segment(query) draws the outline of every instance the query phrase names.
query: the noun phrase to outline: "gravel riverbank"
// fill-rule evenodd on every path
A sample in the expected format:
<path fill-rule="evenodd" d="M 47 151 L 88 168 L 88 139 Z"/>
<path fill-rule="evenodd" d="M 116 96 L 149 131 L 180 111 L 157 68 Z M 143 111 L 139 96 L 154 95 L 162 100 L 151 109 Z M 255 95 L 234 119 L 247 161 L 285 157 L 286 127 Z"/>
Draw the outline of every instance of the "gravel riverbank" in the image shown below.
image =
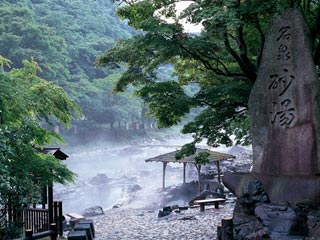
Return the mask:
<path fill-rule="evenodd" d="M 217 227 L 223 217 L 231 216 L 234 208 L 234 203 L 230 202 L 220 206 L 218 210 L 211 206 L 207 206 L 204 212 L 200 212 L 199 208 L 192 208 L 187 210 L 183 210 L 179 213 L 171 213 L 171 215 L 162 218 L 158 218 L 158 210 L 122 208 L 111 209 L 107 211 L 103 215 L 92 217 L 96 232 L 96 236 L 95 240 L 138 240 L 180 240 L 184 239 L 193 240 L 198 239 L 196 240 L 216 239 L 217 235 Z"/>
<path fill-rule="evenodd" d="M 120 177 L 125 174 L 126 178 L 130 177 L 130 185 L 125 182 L 117 182 L 125 195 L 115 204 L 121 206 L 118 208 L 114 208 L 104 211 L 103 215 L 92 217 L 96 232 L 96 240 L 192 240 L 217 239 L 217 227 L 221 222 L 222 218 L 232 216 L 234 207 L 234 199 L 227 200 L 225 204 L 219 206 L 219 209 L 215 209 L 214 206 L 206 206 L 205 212 L 200 212 L 199 207 L 183 210 L 179 213 L 172 213 L 168 217 L 158 218 L 158 212 L 164 206 L 177 204 L 181 206 L 186 206 L 197 194 L 197 183 L 190 177 L 188 185 L 173 185 L 182 179 L 181 169 L 172 167 L 167 169 L 169 173 L 167 177 L 169 187 L 164 190 L 157 189 L 161 184 L 161 176 L 162 168 L 150 168 L 151 164 L 146 165 L 143 161 L 139 168 L 133 168 L 133 173 L 121 171 Z M 232 148 L 227 152 L 237 156 L 237 160 L 223 161 L 220 166 L 222 172 L 232 172 L 238 170 L 242 172 L 249 171 L 252 164 L 251 152 L 239 147 L 237 148 Z M 80 187 L 79 192 L 83 193 L 86 199 L 91 198 L 95 200 L 94 204 L 100 205 L 102 208 L 106 208 L 106 201 L 112 196 L 116 199 L 111 192 L 106 191 L 111 184 L 99 184 L 97 189 L 89 180 L 87 184 L 90 190 L 94 189 L 97 191 L 85 192 Z M 67 211 L 77 212 L 81 213 L 80 209 L 85 209 L 87 204 L 84 199 L 79 199 L 75 204 L 75 196 L 71 196 L 70 206 L 79 205 L 74 211 L 71 207 Z M 114 182 L 116 178 L 110 173 L 116 171 L 109 167 L 110 172 L 103 173 Z M 139 161 L 134 158 L 127 162 L 128 166 Z M 134 191 L 132 186 L 138 186 L 142 189 Z M 101 170 L 105 161 L 104 156 L 101 160 Z M 150 150 L 155 151 L 150 146 Z M 189 169 L 191 174 L 193 169 Z"/>

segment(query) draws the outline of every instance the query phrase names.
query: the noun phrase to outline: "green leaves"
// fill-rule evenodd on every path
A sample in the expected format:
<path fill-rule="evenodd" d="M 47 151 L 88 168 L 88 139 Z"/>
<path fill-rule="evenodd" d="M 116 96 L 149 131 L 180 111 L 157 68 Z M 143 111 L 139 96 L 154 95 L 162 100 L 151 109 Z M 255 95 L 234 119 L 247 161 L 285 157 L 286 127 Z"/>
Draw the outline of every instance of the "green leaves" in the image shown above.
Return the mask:
<path fill-rule="evenodd" d="M 42 24 L 37 23 L 35 20 L 33 11 L 27 6 L 19 7 L 12 4 L 2 3 L 0 6 L 0 25 L 4 28 L 0 33 L 0 54 L 13 61 L 13 67 L 21 67 L 21 61 L 24 59 L 29 59 L 33 57 L 40 63 L 41 68 L 45 70 L 45 78 L 55 78 L 66 79 L 66 70 L 60 65 L 55 63 L 62 62 L 68 62 L 66 55 L 66 45 L 63 38 L 57 35 L 57 33 L 54 29 Z"/>
<path fill-rule="evenodd" d="M 1 208 L 0 223 L 0 235 L 1 239 L 14 239 L 20 236 L 22 228 L 22 223 L 18 217 L 14 223 L 8 224 L 7 215 L 1 215 L 7 211 L 10 205 L 18 214 L 31 203 L 39 203 L 40 199 L 41 189 L 46 185 L 53 182 L 67 183 L 74 179 L 74 175 L 67 167 L 52 156 L 40 154 L 31 144 L 35 142 L 40 142 L 47 139 L 47 132 L 35 122 L 31 121 L 26 121 L 20 126 L 12 126 L 0 125 L 0 132 L 0 204 Z"/>
<path fill-rule="evenodd" d="M 58 135 L 46 129 L 41 126 L 45 121 L 49 123 L 49 119 L 54 118 L 57 122 L 65 125 L 69 125 L 74 116 L 79 116 L 80 110 L 74 101 L 70 100 L 66 93 L 59 87 L 38 77 L 38 73 L 42 70 L 32 58 L 31 61 L 24 60 L 22 68 L 13 70 L 6 72 L 0 68 L 0 89 L 6 89 L 0 92 L 0 194 L 0 201 L 1 211 L 6 213 L 0 216 L 0 239 L 12 239 L 18 237 L 20 232 L 16 232 L 15 229 L 22 229 L 22 224 L 19 219 L 9 226 L 7 219 L 6 211 L 11 207 L 15 209 L 17 213 L 32 203 L 37 203 L 39 200 L 39 194 L 45 185 L 57 182 L 64 184 L 74 180 L 74 174 L 64 165 L 53 156 L 40 154 L 34 147 L 47 145 L 54 139 L 63 141 Z M 7 59 L 0 57 L 2 64 L 10 63 Z"/>
<path fill-rule="evenodd" d="M 62 88 L 55 85 L 38 77 L 38 73 L 42 70 L 32 58 L 31 61 L 23 60 L 23 68 L 11 70 L 8 74 L 0 71 L 0 87 L 7 90 L 0 93 L 0 108 L 2 105 L 1 113 L 2 119 L 2 123 L 8 124 L 13 123 L 19 124 L 27 118 L 32 119 L 37 118 L 38 120 L 45 119 L 49 122 L 49 117 L 55 117 L 57 121 L 58 121 L 66 126 L 70 125 L 72 119 L 79 117 L 81 113 L 80 109 L 75 102 L 71 100 L 63 90 Z"/>
<path fill-rule="evenodd" d="M 207 152 L 200 152 L 195 158 L 196 163 L 199 164 L 204 164 L 209 163 L 209 158 L 210 154 Z"/>
<path fill-rule="evenodd" d="M 146 31 L 150 29 L 150 25 L 155 25 L 156 21 L 156 20 L 153 16 L 155 9 L 151 1 L 140 1 L 133 5 L 128 5 L 123 7 L 118 10 L 117 15 L 121 17 L 123 19 L 127 19 L 129 20 L 128 24 L 138 30 L 142 30 Z"/>
<path fill-rule="evenodd" d="M 7 59 L 0 55 L 0 67 L 3 72 L 4 67 L 6 67 L 10 68 L 10 67 L 12 63 L 9 59 Z"/>
<path fill-rule="evenodd" d="M 12 67 L 18 69 L 21 73 L 21 68 L 27 68 L 22 62 L 23 59 L 33 59 L 43 71 L 37 71 L 37 76 L 60 86 L 81 106 L 86 114 L 93 109 L 97 112 L 101 111 L 102 102 L 93 106 L 88 106 L 87 99 L 92 98 L 90 89 L 94 89 L 94 80 L 122 71 L 120 68 L 115 71 L 109 68 L 101 69 L 95 68 L 94 62 L 96 57 L 101 54 L 104 50 L 113 46 L 116 39 L 122 38 L 126 39 L 132 36 L 135 31 L 129 27 L 126 23 L 115 16 L 115 6 L 109 1 L 70 1 L 52 0 L 30 1 L 21 0 L 17 1 L 1 1 L 0 6 L 0 55 L 12 61 Z M 65 107 L 73 104 L 64 98 L 61 90 L 47 82 L 43 83 L 37 80 L 37 85 L 32 87 L 33 98 L 25 98 L 25 104 L 34 105 L 40 118 L 49 113 L 44 109 L 58 110 L 54 113 L 61 123 L 66 125 L 71 119 L 66 111 L 75 111 L 75 116 L 79 110 Z M 57 106 L 53 102 L 45 101 L 46 95 L 51 95 L 53 87 L 60 102 Z M 11 70 L 0 58 L 0 67 L 7 71 Z M 48 116 L 47 120 L 56 124 L 57 119 Z M 12 111 L 2 116 L 15 115 Z M 107 119 L 108 111 L 101 114 Z M 25 112 L 22 105 L 19 111 Z M 30 76 L 30 81 L 35 81 L 32 76 Z M 20 92 L 16 95 L 24 96 Z"/>
<path fill-rule="evenodd" d="M 225 120 L 227 119 L 226 112 L 221 112 L 208 108 L 201 112 L 198 116 L 196 116 L 194 120 L 186 124 L 183 128 L 182 133 L 192 133 L 195 140 L 195 142 L 199 142 L 204 139 L 206 139 L 209 146 L 217 147 L 220 144 L 224 144 L 228 146 L 232 145 L 232 141 L 231 141 L 229 133 L 225 130 L 230 123 L 230 120 Z M 227 114 L 230 116 L 230 113 Z"/>
<path fill-rule="evenodd" d="M 129 84 L 143 84 L 140 94 L 148 104 L 152 115 L 164 126 L 170 126 L 178 123 L 181 117 L 193 107 L 202 107 L 203 111 L 193 120 L 186 124 L 183 129 L 183 133 L 193 133 L 196 142 L 207 139 L 209 145 L 216 146 L 220 144 L 230 145 L 234 143 L 250 144 L 250 128 L 247 103 L 251 89 L 256 79 L 262 53 L 266 29 L 270 19 L 284 9 L 290 7 L 295 7 L 301 9 L 312 31 L 314 39 L 314 59 L 317 66 L 320 62 L 320 26 L 319 1 L 277 0 L 268 0 L 264 1 L 248 0 L 241 1 L 231 0 L 217 0 L 209 1 L 193 0 L 188 7 L 178 14 L 175 8 L 176 3 L 185 1 L 164 0 L 151 0 L 145 1 L 134 0 L 114 1 L 124 3 L 118 8 L 118 12 L 123 19 L 127 19 L 132 26 L 144 32 L 137 36 L 122 42 L 106 52 L 98 60 L 99 66 L 107 66 L 127 64 L 127 70 L 120 79 L 117 86 L 117 91 L 124 91 Z M 172 64 L 174 69 L 174 75 L 180 85 L 189 85 L 197 83 L 200 89 L 197 93 L 186 99 L 175 84 L 157 83 L 157 79 L 152 78 L 157 69 L 168 63 Z M 194 34 L 183 31 L 183 21 L 194 24 L 201 24 L 203 28 L 202 32 Z M 173 78 L 167 78 L 170 82 Z"/>
<path fill-rule="evenodd" d="M 98 58 L 96 63 L 100 66 L 119 67 L 126 64 L 126 69 L 116 86 L 116 91 L 124 91 L 129 84 L 142 85 L 139 94 L 149 106 L 149 111 L 159 122 L 161 126 L 166 127 L 179 123 L 182 116 L 192 108 L 201 106 L 204 110 L 196 118 L 185 125 L 183 133 L 193 133 L 196 142 L 208 138 L 208 144 L 215 146 L 220 144 L 245 143 L 250 143 L 249 125 L 247 103 L 252 86 L 255 81 L 261 57 L 265 37 L 264 35 L 270 18 L 286 7 L 299 7 L 305 12 L 309 10 L 308 14 L 316 12 L 320 5 L 310 1 L 305 5 L 300 1 L 280 1 L 276 0 L 260 1 L 244 0 L 246 1 L 225 0 L 203 1 L 195 0 L 179 14 L 175 10 L 176 3 L 184 1 L 164 0 L 141 1 L 135 0 L 116 1 L 122 3 L 117 11 L 119 16 L 128 20 L 130 25 L 144 32 L 129 39 L 121 41 Z M 172 78 L 165 79 L 168 83 L 160 82 L 155 77 L 158 68 L 171 63 L 174 69 L 173 77 L 178 77 L 177 82 L 172 82 Z M 183 22 L 203 25 L 202 33 L 192 33 L 184 32 Z M 189 97 L 179 88 L 184 85 L 189 85 L 197 83 L 200 90 Z M 316 51 L 320 57 L 320 47 Z M 315 32 L 320 32 L 320 28 L 316 28 Z"/>
<path fill-rule="evenodd" d="M 180 150 L 176 153 L 175 158 L 176 159 L 178 160 L 183 158 L 183 157 L 192 155 L 196 153 L 196 151 L 195 142 L 191 142 L 193 143 L 189 143 L 182 146 L 181 150 Z"/>
<path fill-rule="evenodd" d="M 158 120 L 159 127 L 169 127 L 179 122 L 182 116 L 189 112 L 192 99 L 185 94 L 183 90 L 179 85 L 179 84 L 173 81 L 168 81 L 166 82 L 155 82 L 145 85 L 142 89 L 138 91 L 138 95 L 148 104 L 150 110 L 150 114 Z"/>
<path fill-rule="evenodd" d="M 193 142 L 191 143 L 186 144 L 176 153 L 175 158 L 175 159 L 179 160 L 185 157 L 190 156 L 196 154 L 195 159 L 196 164 L 204 164 L 209 163 L 209 158 L 210 154 L 207 152 L 197 152 L 195 146 L 196 142 Z"/>
<path fill-rule="evenodd" d="M 83 95 L 79 99 L 84 107 L 84 111 L 83 112 L 86 117 L 88 121 L 93 122 L 99 124 L 109 124 L 112 126 L 116 122 L 122 121 L 123 123 L 125 122 L 138 121 L 141 117 L 142 101 L 135 97 L 133 97 L 133 89 L 129 88 L 127 92 L 115 94 L 113 92 L 115 84 L 120 78 L 120 74 L 114 74 L 102 79 L 98 79 L 94 81 L 83 89 L 80 90 L 83 91 Z"/>

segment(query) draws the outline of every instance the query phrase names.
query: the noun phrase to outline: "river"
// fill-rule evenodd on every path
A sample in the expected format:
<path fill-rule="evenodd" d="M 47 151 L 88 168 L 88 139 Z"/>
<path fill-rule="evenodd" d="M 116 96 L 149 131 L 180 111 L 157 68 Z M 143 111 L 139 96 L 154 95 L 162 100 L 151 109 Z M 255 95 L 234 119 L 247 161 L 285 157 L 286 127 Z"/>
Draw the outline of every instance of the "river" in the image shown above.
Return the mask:
<path fill-rule="evenodd" d="M 55 200 L 63 200 L 63 213 L 73 212 L 82 213 L 84 209 L 95 206 L 100 206 L 104 209 L 108 209 L 112 207 L 116 204 L 122 204 L 129 205 L 133 207 L 143 207 L 144 201 L 153 202 L 157 202 L 157 194 L 162 186 L 162 164 L 156 162 L 146 163 L 145 160 L 162 154 L 177 150 L 178 147 L 192 140 L 191 137 L 181 136 L 177 136 L 160 142 L 155 140 L 140 144 L 121 146 L 111 146 L 110 144 L 97 148 L 79 148 L 79 150 L 72 150 L 71 154 L 66 152 L 69 156 L 65 163 L 77 176 L 75 183 L 68 186 L 54 185 L 54 196 Z M 166 185 L 168 186 L 182 183 L 183 176 L 182 165 L 177 163 L 170 163 L 167 168 L 166 175 Z M 187 175 L 187 182 L 198 178 L 190 168 Z M 138 192 L 139 187 L 142 187 Z"/>

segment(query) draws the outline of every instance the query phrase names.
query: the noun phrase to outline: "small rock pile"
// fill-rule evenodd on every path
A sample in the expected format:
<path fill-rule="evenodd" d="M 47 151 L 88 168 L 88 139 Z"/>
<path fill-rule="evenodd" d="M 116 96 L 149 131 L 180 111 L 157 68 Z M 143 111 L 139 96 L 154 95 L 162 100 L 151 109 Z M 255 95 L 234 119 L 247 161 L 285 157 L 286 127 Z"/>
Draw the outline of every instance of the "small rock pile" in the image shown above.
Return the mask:
<path fill-rule="evenodd" d="M 320 209 L 316 207 L 313 203 L 306 201 L 307 202 L 291 203 L 287 202 L 283 203 L 270 203 L 269 199 L 263 189 L 262 183 L 257 180 L 249 183 L 242 196 L 236 201 L 233 220 L 234 226 L 234 239 L 239 240 L 246 239 L 250 240 L 263 239 L 274 239 L 297 240 L 312 240 L 319 239 L 320 233 Z"/>

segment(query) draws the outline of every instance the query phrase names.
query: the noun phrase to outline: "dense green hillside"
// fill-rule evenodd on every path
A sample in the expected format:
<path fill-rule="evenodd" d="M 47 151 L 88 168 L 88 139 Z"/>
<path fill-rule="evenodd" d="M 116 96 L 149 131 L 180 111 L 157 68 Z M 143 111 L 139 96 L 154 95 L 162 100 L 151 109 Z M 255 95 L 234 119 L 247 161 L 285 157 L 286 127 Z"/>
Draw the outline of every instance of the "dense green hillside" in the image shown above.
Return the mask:
<path fill-rule="evenodd" d="M 19 0 L 17 1 L 1 1 L 0 6 L 0 55 L 11 60 L 14 68 L 22 67 L 22 59 L 34 59 L 42 69 L 40 76 L 61 86 L 82 108 L 84 115 L 83 120 L 74 123 L 78 133 L 89 130 L 94 131 L 95 129 L 108 128 L 116 126 L 128 127 L 142 122 L 144 110 L 141 101 L 131 98 L 132 93 L 126 93 L 119 95 L 111 95 L 114 82 L 120 77 L 121 69 L 113 70 L 106 68 L 97 69 L 94 65 L 96 57 L 112 46 L 117 39 L 130 38 L 135 32 L 115 16 L 115 6 L 109 1 L 104 0 L 94 1 L 74 0 L 70 1 L 60 0 L 39 0 L 35 1 Z"/>
<path fill-rule="evenodd" d="M 94 68 L 94 62 L 97 55 L 107 48 L 111 47 L 117 38 L 127 38 L 132 35 L 132 31 L 125 23 L 118 20 L 114 15 L 115 7 L 108 1 L 63 1 L 55 0 L 27 1 L 22 0 L 18 1 L 5 1 L 0 4 L 0 17 L 1 30 L 0 38 L 1 54 L 17 64 L 23 59 L 27 59 L 32 56 L 38 61 L 44 72 L 43 75 L 47 78 L 62 85 L 67 85 L 73 82 L 81 81 L 81 79 L 91 80 L 100 77 L 104 77 L 107 70 L 98 70 Z"/>

